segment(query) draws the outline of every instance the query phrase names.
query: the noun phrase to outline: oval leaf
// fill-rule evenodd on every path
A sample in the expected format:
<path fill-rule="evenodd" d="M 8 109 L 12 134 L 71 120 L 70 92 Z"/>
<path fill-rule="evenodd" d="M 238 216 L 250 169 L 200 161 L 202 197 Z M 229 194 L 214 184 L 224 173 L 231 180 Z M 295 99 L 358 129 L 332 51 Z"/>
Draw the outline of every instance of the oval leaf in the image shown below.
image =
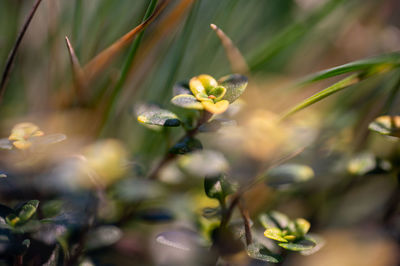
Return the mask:
<path fill-rule="evenodd" d="M 284 214 L 277 211 L 271 211 L 266 214 L 264 214 L 260 215 L 259 219 L 261 223 L 266 229 L 274 227 L 279 227 L 277 228 L 283 229 L 287 227 L 290 221 L 290 219 Z"/>
<path fill-rule="evenodd" d="M 309 222 L 306 220 L 302 218 L 297 218 L 294 223 L 295 223 L 296 231 L 299 236 L 304 236 L 309 230 L 311 226 Z"/>
<path fill-rule="evenodd" d="M 400 138 L 400 116 L 381 116 L 377 118 L 373 121 L 373 122 L 369 124 L 369 129 L 378 133 L 395 137 Z"/>
<path fill-rule="evenodd" d="M 269 251 L 263 246 L 262 245 L 257 243 L 252 243 L 254 244 L 250 244 L 247 248 L 247 252 L 248 256 L 254 259 L 255 259 L 272 263 L 279 263 L 281 260 L 280 256 L 276 254 L 273 254 Z"/>
<path fill-rule="evenodd" d="M 196 151 L 187 155 L 182 156 L 178 161 L 179 167 L 185 172 L 191 175 L 199 177 L 211 176 L 215 176 L 221 174 L 219 173 L 225 172 L 228 168 L 228 163 L 224 156 L 221 153 L 209 150 L 203 150 L 201 151 Z"/>
<path fill-rule="evenodd" d="M 115 243 L 121 238 L 123 234 L 121 230 L 118 227 L 114 226 L 108 225 L 106 226 L 101 226 L 89 232 L 87 242 L 86 244 L 88 249 L 91 250 L 109 246 L 114 244 Z"/>
<path fill-rule="evenodd" d="M 175 127 L 180 125 L 180 121 L 177 116 L 173 113 L 169 111 L 164 109 L 160 109 L 159 107 L 153 105 L 146 108 L 145 107 L 145 111 L 141 112 L 138 117 L 138 121 L 144 124 L 151 125 L 163 126 L 168 127 Z"/>
<path fill-rule="evenodd" d="M 313 248 L 301 251 L 301 255 L 305 255 L 306 256 L 311 255 L 320 250 L 325 244 L 325 240 L 321 237 L 317 235 L 311 234 L 307 235 L 306 238 L 315 243 L 315 246 Z"/>
<path fill-rule="evenodd" d="M 25 222 L 29 220 L 36 212 L 39 202 L 38 200 L 32 200 L 30 201 L 24 205 L 22 207 L 19 212 L 18 216 L 21 222 Z"/>
<path fill-rule="evenodd" d="M 185 94 L 192 95 L 191 91 L 190 91 L 188 82 L 177 82 L 173 87 L 173 96 L 181 95 Z"/>
<path fill-rule="evenodd" d="M 281 242 L 288 242 L 288 240 L 283 237 L 283 232 L 278 228 L 269 228 L 264 232 L 264 236 L 266 236 L 268 238 Z"/>
<path fill-rule="evenodd" d="M 230 74 L 232 75 L 225 76 L 219 79 L 219 85 L 220 85 L 226 88 L 226 92 L 223 98 L 231 103 L 238 99 L 245 90 L 247 86 L 248 82 L 248 81 L 247 77 L 239 74 Z"/>
<path fill-rule="evenodd" d="M 279 243 L 278 245 L 285 249 L 293 251 L 302 251 L 309 250 L 315 247 L 316 245 L 317 244 L 308 239 L 302 239 L 297 241 L 288 243 Z"/>
<path fill-rule="evenodd" d="M 304 182 L 314 177 L 314 171 L 309 166 L 297 164 L 284 164 L 286 165 L 281 165 L 271 169 L 266 173 L 266 184 L 272 187 L 277 188 L 284 187 L 294 183 Z"/>
<path fill-rule="evenodd" d="M 198 236 L 196 232 L 186 229 L 179 229 L 181 230 L 176 230 L 172 231 L 164 232 L 160 234 L 156 237 L 156 241 L 161 244 L 181 250 L 185 251 L 189 251 L 191 250 L 198 245 L 200 241 L 200 237 Z"/>
<path fill-rule="evenodd" d="M 204 108 L 202 104 L 192 95 L 185 94 L 181 94 L 176 96 L 171 99 L 171 103 L 182 108 L 188 109 L 203 110 Z"/>

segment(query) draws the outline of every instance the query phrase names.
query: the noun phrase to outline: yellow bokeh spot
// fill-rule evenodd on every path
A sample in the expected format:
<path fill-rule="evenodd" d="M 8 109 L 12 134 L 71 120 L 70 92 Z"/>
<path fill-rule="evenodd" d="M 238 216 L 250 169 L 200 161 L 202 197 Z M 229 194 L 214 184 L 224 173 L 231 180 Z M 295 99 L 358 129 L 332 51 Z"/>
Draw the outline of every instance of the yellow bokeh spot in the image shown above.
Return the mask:
<path fill-rule="evenodd" d="M 108 186 L 124 176 L 126 172 L 126 167 L 127 153 L 123 145 L 119 141 L 111 139 L 100 141 L 87 147 L 83 150 L 83 154 L 86 160 L 83 166 L 84 173 L 89 176 L 83 177 L 80 181 L 81 185 L 85 187 L 91 187 L 94 185 Z"/>
<path fill-rule="evenodd" d="M 13 145 L 18 149 L 27 149 L 31 147 L 32 143 L 30 140 L 31 138 L 43 136 L 44 135 L 43 131 L 40 130 L 38 126 L 32 123 L 28 122 L 23 122 L 25 123 L 20 123 L 15 125 L 11 131 L 11 135 L 7 138 L 11 141 L 13 141 Z"/>

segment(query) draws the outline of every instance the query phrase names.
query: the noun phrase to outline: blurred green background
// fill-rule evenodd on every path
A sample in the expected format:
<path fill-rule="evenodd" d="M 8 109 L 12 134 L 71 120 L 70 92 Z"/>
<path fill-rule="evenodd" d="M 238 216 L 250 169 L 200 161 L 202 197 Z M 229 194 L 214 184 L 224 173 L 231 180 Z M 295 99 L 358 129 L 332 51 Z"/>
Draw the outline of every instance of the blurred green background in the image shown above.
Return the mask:
<path fill-rule="evenodd" d="M 270 112 L 281 113 L 302 100 L 336 81 L 337 77 L 300 88 L 291 86 L 308 74 L 363 58 L 398 51 L 400 46 L 400 2 L 396 0 L 224 0 L 170 1 L 159 17 L 146 28 L 132 65 L 118 95 L 114 99 L 111 92 L 116 88 L 129 48 L 124 49 L 119 55 L 86 89 L 84 99 L 76 98 L 69 54 L 64 39 L 68 36 L 83 67 L 92 58 L 142 21 L 149 2 L 144 0 L 50 0 L 43 0 L 25 36 L 18 52 L 0 108 L 0 133 L 6 138 L 12 126 L 20 121 L 33 121 L 47 132 L 60 132 L 68 135 L 68 144 L 59 147 L 57 153 L 75 152 L 81 147 L 98 139 L 117 138 L 123 143 L 132 164 L 139 165 L 140 171 L 148 172 L 164 153 L 167 146 L 164 134 L 152 131 L 138 124 L 134 110 L 141 104 L 149 102 L 173 109 L 171 102 L 173 84 L 204 72 L 218 78 L 233 71 L 219 39 L 210 27 L 213 22 L 228 35 L 244 56 L 249 67 L 249 85 L 243 97 L 242 109 L 236 119 L 242 130 L 228 129 L 216 136 L 207 134 L 200 138 L 206 148 L 221 150 L 232 164 L 232 175 L 239 179 L 248 178 L 254 173 L 253 167 L 270 162 L 285 150 L 312 139 L 304 152 L 292 161 L 311 165 L 316 173 L 315 179 L 301 188 L 275 193 L 265 186 L 256 188 L 247 194 L 251 216 L 272 208 L 282 210 L 292 217 L 304 217 L 311 220 L 313 231 L 320 233 L 326 239 L 326 245 L 320 252 L 308 257 L 290 255 L 283 265 L 397 265 L 400 236 L 398 185 L 396 171 L 388 173 L 373 172 L 366 176 L 349 173 L 347 164 L 360 154 L 367 154 L 374 159 L 390 161 L 393 170 L 399 168 L 400 151 L 398 142 L 368 132 L 368 123 L 381 114 L 399 115 L 398 70 L 368 79 L 297 114 L 293 119 L 307 129 L 304 134 L 292 135 L 290 139 L 276 140 L 263 125 L 268 122 Z M 166 256 L 168 251 L 161 251 L 152 241 L 154 232 L 167 225 L 144 225 L 134 219 L 131 226 L 124 227 L 124 239 L 104 253 L 92 253 L 92 259 L 100 261 L 98 265 L 126 265 L 137 259 L 137 265 L 170 265 L 187 262 L 183 256 L 181 261 L 169 263 Z M 25 18 L 33 5 L 33 1 L 21 0 L 0 0 L 0 70 L 4 69 L 7 58 Z M 193 195 L 202 191 L 202 183 L 184 179 L 175 187 L 168 184 L 164 204 L 158 199 L 154 204 L 173 209 L 181 217 L 182 206 L 193 215 L 202 202 Z M 168 134 L 171 142 L 183 134 L 177 129 L 171 129 Z M 7 155 L 2 152 L 2 165 L 8 167 Z M 142 239 L 148 244 L 146 248 L 139 247 Z M 181 204 L 188 197 L 193 203 Z"/>

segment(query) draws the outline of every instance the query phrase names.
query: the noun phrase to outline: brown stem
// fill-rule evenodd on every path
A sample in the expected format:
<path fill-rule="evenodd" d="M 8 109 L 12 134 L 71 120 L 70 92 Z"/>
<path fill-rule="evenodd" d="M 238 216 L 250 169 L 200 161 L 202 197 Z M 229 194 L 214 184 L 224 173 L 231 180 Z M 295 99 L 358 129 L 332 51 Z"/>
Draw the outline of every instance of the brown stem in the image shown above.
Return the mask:
<path fill-rule="evenodd" d="M 7 80 L 8 82 L 10 72 L 18 49 L 30 23 L 34 15 L 42 0 L 36 0 L 36 2 L 33 7 L 30 13 L 26 19 L 22 28 L 12 49 L 8 57 L 5 68 L 3 72 L 2 77 L 0 83 L 0 103 L 2 99 L 6 88 Z"/>
<path fill-rule="evenodd" d="M 179 139 L 177 143 L 181 142 L 184 139 L 188 137 L 193 137 L 198 133 L 200 126 L 207 122 L 212 116 L 212 114 L 208 112 L 204 111 L 202 115 L 199 119 L 195 128 L 191 129 L 192 130 L 187 131 L 185 135 Z M 164 156 L 162 160 L 160 162 L 154 169 L 151 173 L 148 178 L 152 180 L 156 180 L 158 177 L 159 173 L 165 165 L 177 157 L 177 156 L 178 155 L 167 152 Z"/>
<path fill-rule="evenodd" d="M 234 209 L 239 202 L 240 200 L 240 196 L 242 196 L 238 193 L 237 193 L 232 196 L 232 200 L 225 214 L 223 214 L 221 221 L 220 227 L 222 228 L 226 227 L 233 213 Z"/>
<path fill-rule="evenodd" d="M 250 218 L 249 213 L 246 207 L 243 199 L 239 201 L 239 208 L 241 215 L 243 219 L 245 231 L 246 245 L 249 246 L 252 242 L 252 237 L 250 225 Z"/>

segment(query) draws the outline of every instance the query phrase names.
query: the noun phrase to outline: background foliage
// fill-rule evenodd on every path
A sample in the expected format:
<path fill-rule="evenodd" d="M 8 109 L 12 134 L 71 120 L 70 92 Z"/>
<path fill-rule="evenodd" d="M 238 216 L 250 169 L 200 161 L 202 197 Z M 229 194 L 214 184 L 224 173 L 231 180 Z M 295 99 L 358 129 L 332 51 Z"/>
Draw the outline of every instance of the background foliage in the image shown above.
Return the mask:
<path fill-rule="evenodd" d="M 27 265 L 92 263 L 99 265 L 204 265 L 203 248 L 213 242 L 212 233 L 216 221 L 209 219 L 221 202 L 216 195 L 204 192 L 204 180 L 195 176 L 199 169 L 211 169 L 211 163 L 196 158 L 194 174 L 182 166 L 186 155 L 170 161 L 160 170 L 157 181 L 148 178 L 170 147 L 183 136 L 182 128 L 171 128 L 154 131 L 139 124 L 136 117 L 143 103 L 157 104 L 183 117 L 191 116 L 170 103 L 174 84 L 204 73 L 219 77 L 235 72 L 220 40 L 210 26 L 213 22 L 228 35 L 243 55 L 248 67 L 248 88 L 234 107 L 221 118 L 218 132 L 198 134 L 204 151 L 212 150 L 223 159 L 231 182 L 240 188 L 246 187 L 256 176 L 258 181 L 243 194 L 243 200 L 252 223 L 253 238 L 279 253 L 284 265 L 395 265 L 399 263 L 399 161 L 398 120 L 380 120 L 371 124 L 378 117 L 399 115 L 400 56 L 399 3 L 395 0 L 326 0 L 322 1 L 304 0 L 196 0 L 171 0 L 132 46 L 127 45 L 102 68 L 98 60 L 93 68 L 99 75 L 91 77 L 87 71 L 82 74 L 72 66 L 65 39 L 68 35 L 80 65 L 85 69 L 94 57 L 149 16 L 157 1 L 137 0 L 42 1 L 18 50 L 0 106 L 0 133 L 6 139 L 16 123 L 28 121 L 37 124 L 49 138 L 28 151 L 1 150 L 0 216 L 9 227 L 0 228 L 0 251 L 5 265 L 23 260 Z M 273 210 L 285 213 L 292 221 L 301 216 L 311 223 L 311 233 L 317 233 L 324 245 L 317 253 L 310 255 L 283 251 L 263 236 L 264 228 L 261 221 Z M 2 0 L 0 4 L 0 70 L 4 69 L 9 54 L 34 1 Z M 219 263 L 263 265 L 267 262 L 250 259 L 232 243 Z M 230 224 L 244 231 L 240 211 L 234 211 Z M 93 172 L 101 177 L 95 186 L 91 179 Z M 253 246 L 248 253 L 259 256 L 259 248 Z M 186 250 L 181 246 L 202 248 Z"/>

